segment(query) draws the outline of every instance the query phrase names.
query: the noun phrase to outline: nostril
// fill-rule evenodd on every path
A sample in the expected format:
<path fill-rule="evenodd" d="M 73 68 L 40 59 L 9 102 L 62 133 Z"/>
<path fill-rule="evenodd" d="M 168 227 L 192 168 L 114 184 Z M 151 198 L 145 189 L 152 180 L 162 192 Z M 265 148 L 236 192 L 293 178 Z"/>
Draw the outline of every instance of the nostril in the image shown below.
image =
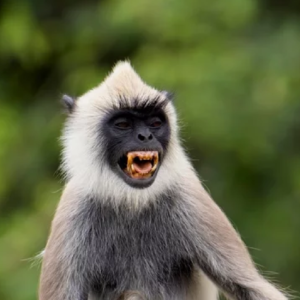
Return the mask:
<path fill-rule="evenodd" d="M 145 136 L 141 135 L 143 134 L 138 134 L 138 138 L 142 141 L 146 140 L 145 139 Z"/>
<path fill-rule="evenodd" d="M 153 135 L 151 133 L 148 138 L 150 140 L 154 139 L 153 138 Z"/>

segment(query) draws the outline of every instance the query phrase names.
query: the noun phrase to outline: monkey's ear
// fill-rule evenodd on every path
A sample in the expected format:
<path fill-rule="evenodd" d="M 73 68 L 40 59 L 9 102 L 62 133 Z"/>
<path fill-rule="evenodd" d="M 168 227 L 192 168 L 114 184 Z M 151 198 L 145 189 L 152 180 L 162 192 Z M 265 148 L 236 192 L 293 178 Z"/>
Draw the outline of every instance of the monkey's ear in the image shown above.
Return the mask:
<path fill-rule="evenodd" d="M 173 101 L 174 99 L 174 94 L 172 92 L 166 91 L 161 91 L 161 92 L 169 101 Z"/>
<path fill-rule="evenodd" d="M 74 110 L 76 105 L 75 100 L 76 99 L 72 97 L 67 95 L 63 95 L 62 99 L 62 103 L 67 113 L 71 114 Z"/>

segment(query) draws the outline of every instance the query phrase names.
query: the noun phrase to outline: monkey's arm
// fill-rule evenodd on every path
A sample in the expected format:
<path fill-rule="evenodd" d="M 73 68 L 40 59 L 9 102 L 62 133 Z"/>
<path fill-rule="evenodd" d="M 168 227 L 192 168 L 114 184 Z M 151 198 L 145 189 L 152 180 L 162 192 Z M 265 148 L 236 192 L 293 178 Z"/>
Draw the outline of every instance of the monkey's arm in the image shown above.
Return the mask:
<path fill-rule="evenodd" d="M 84 264 L 80 257 L 80 253 L 76 244 L 76 240 L 80 243 L 84 243 L 80 236 L 80 232 L 74 226 L 74 218 L 77 208 L 76 197 L 67 187 L 63 194 L 55 215 L 52 225 L 50 236 L 47 243 L 43 260 L 40 280 L 39 295 L 39 300 L 88 300 L 87 280 L 84 268 Z"/>
<path fill-rule="evenodd" d="M 288 300 L 285 296 L 258 273 L 244 244 L 237 233 L 224 214 L 211 198 L 201 185 L 193 180 L 194 183 L 193 187 L 198 186 L 198 190 L 190 199 L 194 216 L 194 223 L 197 239 L 195 246 L 197 250 L 199 266 L 208 277 L 222 290 L 232 299 L 241 300 Z"/>

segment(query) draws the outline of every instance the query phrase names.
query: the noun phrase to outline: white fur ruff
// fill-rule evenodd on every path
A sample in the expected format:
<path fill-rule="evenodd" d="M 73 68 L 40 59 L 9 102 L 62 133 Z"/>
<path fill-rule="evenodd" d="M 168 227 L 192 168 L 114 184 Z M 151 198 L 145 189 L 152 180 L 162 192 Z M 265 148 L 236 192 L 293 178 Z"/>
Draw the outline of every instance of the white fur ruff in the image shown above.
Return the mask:
<path fill-rule="evenodd" d="M 117 206 L 119 201 L 125 201 L 132 207 L 139 207 L 154 199 L 169 187 L 184 178 L 184 174 L 186 170 L 190 170 L 191 166 L 182 148 L 179 144 L 179 140 L 177 131 L 177 118 L 173 104 L 169 102 L 165 108 L 165 111 L 170 123 L 171 135 L 167 153 L 161 166 L 154 182 L 150 187 L 142 189 L 133 188 L 127 184 L 116 174 L 112 171 L 107 163 L 101 159 L 101 153 L 103 153 L 101 138 L 99 135 L 99 126 L 100 122 L 105 116 L 107 111 L 117 106 L 120 97 L 128 99 L 128 105 L 134 104 L 129 101 L 134 98 L 141 102 L 146 99 L 157 98 L 163 102 L 166 98 L 165 94 L 145 84 L 136 73 L 128 62 L 122 62 L 117 64 L 112 73 L 97 87 L 86 93 L 77 100 L 75 112 L 68 119 L 62 138 L 64 147 L 63 154 L 63 169 L 68 179 L 80 190 L 94 194 L 97 198 L 115 201 Z"/>

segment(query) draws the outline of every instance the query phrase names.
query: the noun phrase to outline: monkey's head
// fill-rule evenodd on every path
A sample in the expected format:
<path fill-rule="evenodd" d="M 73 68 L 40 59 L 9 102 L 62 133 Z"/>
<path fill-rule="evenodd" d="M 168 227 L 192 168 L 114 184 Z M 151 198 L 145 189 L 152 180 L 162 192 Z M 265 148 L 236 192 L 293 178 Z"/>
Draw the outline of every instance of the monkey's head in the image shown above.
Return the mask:
<path fill-rule="evenodd" d="M 178 142 L 176 113 L 169 94 L 165 92 L 161 92 L 145 84 L 136 73 L 128 62 L 121 62 L 114 68 L 112 73 L 97 87 L 75 100 L 65 95 L 63 100 L 70 113 L 63 136 L 64 148 L 63 157 L 64 155 L 63 166 L 69 179 L 73 180 L 79 188 L 115 201 L 122 201 L 120 194 L 125 199 L 135 202 L 144 202 L 151 198 L 153 199 L 159 194 L 175 183 L 177 178 L 184 172 L 184 162 L 182 162 L 182 150 Z"/>

